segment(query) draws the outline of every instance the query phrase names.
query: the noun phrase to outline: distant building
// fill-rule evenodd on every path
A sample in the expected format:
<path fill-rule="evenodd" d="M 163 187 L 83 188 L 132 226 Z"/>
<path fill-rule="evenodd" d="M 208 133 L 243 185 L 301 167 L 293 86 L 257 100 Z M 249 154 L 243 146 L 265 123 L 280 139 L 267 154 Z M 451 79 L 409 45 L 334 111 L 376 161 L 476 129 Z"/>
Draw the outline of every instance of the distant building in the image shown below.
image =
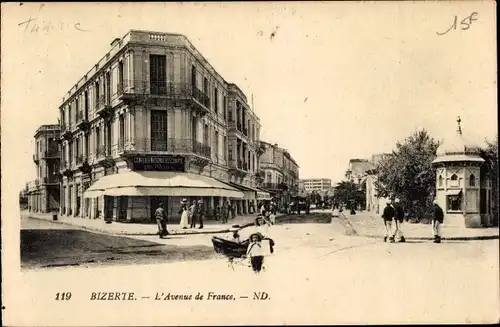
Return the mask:
<path fill-rule="evenodd" d="M 310 193 L 314 191 L 319 192 L 325 192 L 330 191 L 332 187 L 332 183 L 331 179 L 321 178 L 317 178 L 319 179 L 303 179 L 299 182 L 304 186 L 300 186 L 305 190 L 306 193 Z"/>
<path fill-rule="evenodd" d="M 365 171 L 366 191 L 366 210 L 379 214 L 380 210 L 384 208 L 388 199 L 383 197 L 379 197 L 379 196 L 376 190 L 376 183 L 378 179 L 377 170 L 376 168 L 379 163 L 388 156 L 391 154 L 385 153 L 379 154 L 374 154 L 369 162 L 372 168 Z"/>
<path fill-rule="evenodd" d="M 280 147 L 276 144 L 272 144 L 261 140 L 260 145 L 262 153 L 259 158 L 260 175 L 262 183 L 261 182 L 261 187 L 278 199 L 279 204 L 289 201 L 290 196 L 298 195 L 299 189 L 299 167 L 297 163 L 286 149 Z"/>
<path fill-rule="evenodd" d="M 37 175 L 37 179 L 28 183 L 28 207 L 30 211 L 39 212 L 50 212 L 59 210 L 60 198 L 59 176 L 60 162 L 61 155 L 59 149 L 60 125 L 42 125 L 37 130 L 34 136 L 35 140 L 35 152 L 32 157 L 36 165 Z"/>
<path fill-rule="evenodd" d="M 364 181 L 367 175 L 367 171 L 368 171 L 374 168 L 374 164 L 372 164 L 369 160 L 365 159 L 351 159 L 349 162 L 348 168 L 345 174 L 346 181 L 351 181 L 359 185 Z"/>

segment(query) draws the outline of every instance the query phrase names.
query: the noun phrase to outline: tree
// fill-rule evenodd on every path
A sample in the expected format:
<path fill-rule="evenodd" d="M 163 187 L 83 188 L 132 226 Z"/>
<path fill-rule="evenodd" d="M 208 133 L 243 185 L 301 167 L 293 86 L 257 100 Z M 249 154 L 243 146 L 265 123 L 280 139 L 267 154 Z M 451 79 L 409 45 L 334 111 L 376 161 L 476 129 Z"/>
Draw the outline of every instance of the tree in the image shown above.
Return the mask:
<path fill-rule="evenodd" d="M 491 200 L 493 224 L 498 226 L 499 208 L 499 187 L 498 164 L 498 134 L 495 139 L 491 142 L 486 139 L 486 147 L 480 150 L 480 156 L 486 161 L 481 167 L 481 171 L 480 173 L 482 179 L 487 174 L 489 174 L 491 181 Z"/>
<path fill-rule="evenodd" d="M 439 142 L 432 138 L 425 129 L 416 132 L 404 140 L 404 142 L 397 142 L 396 148 L 391 155 L 384 158 L 377 165 L 376 170 L 378 178 L 375 183 L 376 190 L 380 197 L 399 198 L 408 213 L 409 217 L 417 218 L 419 220 L 422 218 L 430 218 L 432 215 L 432 203 L 435 193 L 435 171 L 431 164 L 435 158 Z"/>
<path fill-rule="evenodd" d="M 334 189 L 334 193 L 333 198 L 335 202 L 340 203 L 346 204 L 349 210 L 351 208 L 351 204 L 353 204 L 355 209 L 359 205 L 363 206 L 366 200 L 366 183 L 359 185 L 351 181 L 341 181 Z"/>

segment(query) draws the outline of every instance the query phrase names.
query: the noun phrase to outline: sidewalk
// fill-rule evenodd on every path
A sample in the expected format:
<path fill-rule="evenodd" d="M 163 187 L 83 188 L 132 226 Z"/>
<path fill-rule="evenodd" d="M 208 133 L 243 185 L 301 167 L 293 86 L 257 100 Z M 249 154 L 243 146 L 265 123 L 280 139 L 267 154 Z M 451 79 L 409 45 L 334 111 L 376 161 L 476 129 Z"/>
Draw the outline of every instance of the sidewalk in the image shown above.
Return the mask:
<path fill-rule="evenodd" d="M 345 213 L 346 220 L 349 220 L 349 225 L 355 230 L 355 234 L 359 236 L 378 238 L 383 238 L 385 234 L 385 229 L 382 218 L 376 215 L 366 212 L 357 212 L 356 216 Z M 481 228 L 462 228 L 443 225 L 441 230 L 442 240 L 476 240 L 499 239 L 499 227 Z M 405 239 L 424 240 L 432 240 L 434 235 L 431 224 L 410 223 L 406 222 L 403 225 L 403 231 Z M 394 229 L 394 223 L 392 228 Z"/>
<path fill-rule="evenodd" d="M 157 235 L 157 224 L 127 223 L 117 222 L 113 221 L 111 224 L 107 224 L 103 219 L 94 219 L 75 217 L 70 217 L 58 215 L 58 221 L 52 220 L 52 214 L 48 213 L 35 213 L 22 210 L 21 217 L 29 217 L 35 219 L 45 220 L 50 222 L 68 225 L 77 226 L 83 229 L 116 235 L 144 236 Z M 169 233 L 173 235 L 211 234 L 229 232 L 232 225 L 238 224 L 240 225 L 254 221 L 256 214 L 252 215 L 238 216 L 233 219 L 229 219 L 228 224 L 223 224 L 218 221 L 209 220 L 204 222 L 204 229 L 180 229 L 178 223 L 167 225 Z"/>

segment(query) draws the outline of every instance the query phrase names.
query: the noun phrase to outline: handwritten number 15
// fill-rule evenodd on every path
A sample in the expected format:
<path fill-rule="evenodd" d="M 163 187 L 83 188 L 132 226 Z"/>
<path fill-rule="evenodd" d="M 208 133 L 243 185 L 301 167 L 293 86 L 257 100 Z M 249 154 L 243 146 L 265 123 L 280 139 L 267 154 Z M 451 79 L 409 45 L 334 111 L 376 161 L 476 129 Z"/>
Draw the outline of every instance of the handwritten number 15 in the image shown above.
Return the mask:
<path fill-rule="evenodd" d="M 461 30 L 468 30 L 470 27 L 473 21 L 476 21 L 478 17 L 478 13 L 477 12 L 473 12 L 473 13 L 465 18 L 460 22 L 460 26 Z M 442 33 L 436 32 L 437 35 L 443 35 L 447 34 L 450 30 L 454 29 L 455 30 L 457 29 L 458 17 L 455 15 L 453 24 L 449 27 L 449 29 Z"/>

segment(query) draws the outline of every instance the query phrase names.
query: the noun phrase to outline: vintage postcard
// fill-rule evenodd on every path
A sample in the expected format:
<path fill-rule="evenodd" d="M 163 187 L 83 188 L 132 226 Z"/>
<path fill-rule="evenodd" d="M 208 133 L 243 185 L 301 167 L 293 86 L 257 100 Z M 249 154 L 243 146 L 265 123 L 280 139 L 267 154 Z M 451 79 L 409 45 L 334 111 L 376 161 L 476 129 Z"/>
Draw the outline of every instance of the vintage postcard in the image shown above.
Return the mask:
<path fill-rule="evenodd" d="M 72 326 L 370 324 L 498 323 L 500 317 L 496 9 L 495 1 L 399 2 L 333 2 L 1 3 L 1 146 L 2 319 L 5 326 Z"/>

